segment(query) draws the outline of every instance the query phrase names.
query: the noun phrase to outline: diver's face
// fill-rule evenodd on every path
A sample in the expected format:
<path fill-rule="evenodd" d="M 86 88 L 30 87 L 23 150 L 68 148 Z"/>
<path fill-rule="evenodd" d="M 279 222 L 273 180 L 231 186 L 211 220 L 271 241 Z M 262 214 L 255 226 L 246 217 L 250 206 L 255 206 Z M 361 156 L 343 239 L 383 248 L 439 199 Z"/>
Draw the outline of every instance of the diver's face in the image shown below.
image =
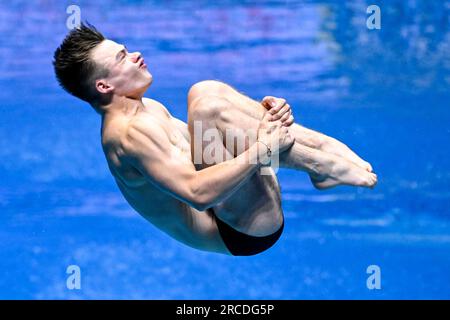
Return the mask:
<path fill-rule="evenodd" d="M 109 70 L 109 74 L 106 78 L 97 80 L 96 87 L 101 92 L 112 92 L 117 95 L 121 96 L 125 96 L 133 98 L 140 98 L 152 83 L 152 76 L 148 70 L 143 58 L 140 52 L 129 53 L 126 47 L 110 40 L 103 40 L 92 52 L 92 57 L 94 61 L 102 65 Z M 101 91 L 105 89 L 110 91 Z"/>

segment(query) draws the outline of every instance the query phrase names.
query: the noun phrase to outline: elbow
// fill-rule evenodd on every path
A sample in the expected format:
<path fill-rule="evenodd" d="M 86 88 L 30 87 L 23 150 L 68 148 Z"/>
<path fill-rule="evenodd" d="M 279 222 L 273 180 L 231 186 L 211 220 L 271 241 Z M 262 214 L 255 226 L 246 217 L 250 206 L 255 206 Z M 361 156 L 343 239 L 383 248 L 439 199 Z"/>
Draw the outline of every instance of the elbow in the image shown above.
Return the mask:
<path fill-rule="evenodd" d="M 206 189 L 208 188 L 203 188 L 198 182 L 194 182 L 191 186 L 190 195 L 190 205 L 196 209 L 196 210 L 203 211 L 213 206 L 213 201 L 211 200 L 210 193 Z"/>
<path fill-rule="evenodd" d="M 200 211 L 204 211 L 211 207 L 212 206 L 208 203 L 197 202 L 193 202 L 192 204 L 191 202 L 191 206 L 195 208 L 196 210 Z"/>
<path fill-rule="evenodd" d="M 191 204 L 195 209 L 200 211 L 204 211 L 212 207 L 213 205 L 213 203 L 212 202 L 208 200 L 206 196 L 197 194 L 198 195 L 194 195 L 193 200 L 192 198 Z"/>

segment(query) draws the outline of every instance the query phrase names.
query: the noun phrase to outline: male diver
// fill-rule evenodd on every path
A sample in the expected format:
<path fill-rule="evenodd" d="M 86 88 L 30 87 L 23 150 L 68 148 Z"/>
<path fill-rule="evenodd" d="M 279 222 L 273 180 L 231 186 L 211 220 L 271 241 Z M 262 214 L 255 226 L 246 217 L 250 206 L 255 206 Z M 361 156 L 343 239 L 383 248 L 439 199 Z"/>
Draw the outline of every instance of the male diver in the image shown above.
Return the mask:
<path fill-rule="evenodd" d="M 101 142 L 110 170 L 121 192 L 130 205 L 146 219 L 166 233 L 185 244 L 198 249 L 238 256 L 257 254 L 266 250 L 276 242 L 283 231 L 284 223 L 278 179 L 270 165 L 272 158 L 277 157 L 280 167 L 306 171 L 316 189 L 325 189 L 340 185 L 372 187 L 378 182 L 370 164 L 359 157 L 341 142 L 295 123 L 289 104 L 284 99 L 267 96 L 260 103 L 243 95 L 227 84 L 217 81 L 207 80 L 196 83 L 190 88 L 187 98 L 188 124 L 173 117 L 162 103 L 143 96 L 152 83 L 152 76 L 140 52 L 129 52 L 125 46 L 107 39 L 91 25 L 83 24 L 70 32 L 55 52 L 53 64 L 58 81 L 66 91 L 90 104 L 102 118 Z M 225 137 L 231 132 L 244 142 L 243 149 L 226 141 Z M 255 139 L 245 136 L 245 132 L 255 132 Z M 262 174 L 260 168 L 266 169 L 269 174 Z M 212 159 L 206 159 L 205 155 L 210 154 Z"/>

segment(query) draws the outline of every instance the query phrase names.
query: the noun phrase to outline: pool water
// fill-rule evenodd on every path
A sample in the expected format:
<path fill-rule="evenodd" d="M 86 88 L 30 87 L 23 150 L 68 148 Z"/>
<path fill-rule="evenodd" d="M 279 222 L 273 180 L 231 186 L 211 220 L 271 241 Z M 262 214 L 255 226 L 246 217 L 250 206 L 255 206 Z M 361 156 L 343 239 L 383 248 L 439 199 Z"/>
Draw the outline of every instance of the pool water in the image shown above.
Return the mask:
<path fill-rule="evenodd" d="M 344 187 L 323 191 L 315 190 L 304 173 L 284 170 L 279 171 L 286 222 L 283 236 L 270 250 L 253 257 L 231 257 L 194 250 L 168 237 L 143 219 L 127 205 L 109 173 L 99 140 L 100 118 L 88 105 L 66 94 L 57 85 L 51 65 L 53 52 L 68 31 L 66 26 L 68 2 L 52 0 L 42 1 L 3 1 L 0 5 L 0 298 L 25 299 L 413 299 L 450 299 L 450 107 L 450 1 L 402 0 L 377 0 L 382 17 L 380 30 L 368 30 L 366 24 L 368 1 L 216 1 L 77 1 L 82 19 L 91 22 L 109 38 L 126 44 L 129 49 L 141 51 L 155 80 L 147 95 L 162 102 L 174 116 L 186 121 L 186 94 L 192 84 L 203 79 L 217 79 L 227 82 L 254 99 L 269 95 L 284 97 L 291 103 L 297 122 L 342 140 L 372 164 L 380 181 L 374 190 Z M 81 268 L 81 290 L 68 290 L 66 269 L 71 264 Z M 381 289 L 369 290 L 367 266 L 378 265 L 381 271 Z"/>

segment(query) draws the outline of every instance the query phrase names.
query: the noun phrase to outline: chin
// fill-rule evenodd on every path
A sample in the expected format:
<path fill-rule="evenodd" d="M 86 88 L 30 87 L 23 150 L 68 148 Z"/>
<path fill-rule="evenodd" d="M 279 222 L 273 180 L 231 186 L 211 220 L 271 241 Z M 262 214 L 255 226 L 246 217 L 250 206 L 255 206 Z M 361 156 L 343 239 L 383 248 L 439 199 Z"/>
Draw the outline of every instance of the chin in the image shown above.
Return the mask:
<path fill-rule="evenodd" d="M 135 84 L 136 86 L 130 90 L 124 95 L 131 98 L 137 98 L 142 97 L 147 90 L 151 85 L 153 81 L 153 77 L 152 76 L 148 71 L 145 76 L 140 78 Z"/>
<path fill-rule="evenodd" d="M 143 88 L 142 87 L 143 91 L 144 92 L 150 87 L 153 82 L 153 77 L 152 79 L 151 74 L 149 78 L 146 82 Z"/>
<path fill-rule="evenodd" d="M 149 71 L 148 76 L 148 86 L 150 87 L 153 82 L 153 77 L 151 73 Z"/>
<path fill-rule="evenodd" d="M 148 80 L 148 88 L 153 82 L 153 78 L 151 74 L 149 72 L 148 75 L 149 73 Z"/>

